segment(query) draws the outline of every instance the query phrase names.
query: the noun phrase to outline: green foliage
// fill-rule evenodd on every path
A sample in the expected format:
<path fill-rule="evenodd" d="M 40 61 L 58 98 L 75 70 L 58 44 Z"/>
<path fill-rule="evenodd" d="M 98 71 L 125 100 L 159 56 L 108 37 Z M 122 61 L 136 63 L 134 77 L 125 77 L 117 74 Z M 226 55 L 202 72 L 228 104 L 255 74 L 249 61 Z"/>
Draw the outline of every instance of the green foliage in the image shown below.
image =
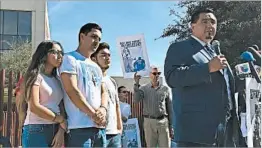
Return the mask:
<path fill-rule="evenodd" d="M 0 53 L 0 57 L 1 65 L 0 70 L 3 69 L 5 69 L 9 71 L 11 70 L 15 73 L 22 72 L 23 75 L 27 69 L 29 63 L 31 58 L 32 52 L 32 47 L 31 42 L 25 41 L 23 42 L 17 42 L 11 43 L 9 44 L 10 48 L 10 50 L 2 51 L 2 53 Z"/>
<path fill-rule="evenodd" d="M 190 35 L 190 30 L 188 26 L 190 22 L 191 16 L 196 9 L 203 7 L 207 7 L 213 9 L 218 21 L 217 35 L 216 35 L 215 39 L 219 40 L 221 44 L 221 51 L 225 55 L 233 67 L 237 62 L 239 62 L 237 57 L 248 47 L 254 44 L 261 45 L 261 1 L 181 1 L 173 6 L 170 11 L 170 15 L 175 18 L 174 23 L 167 26 L 164 30 L 161 38 L 173 36 L 175 41 L 182 40 L 186 38 Z M 181 15 L 181 12 L 177 10 L 185 10 Z"/>

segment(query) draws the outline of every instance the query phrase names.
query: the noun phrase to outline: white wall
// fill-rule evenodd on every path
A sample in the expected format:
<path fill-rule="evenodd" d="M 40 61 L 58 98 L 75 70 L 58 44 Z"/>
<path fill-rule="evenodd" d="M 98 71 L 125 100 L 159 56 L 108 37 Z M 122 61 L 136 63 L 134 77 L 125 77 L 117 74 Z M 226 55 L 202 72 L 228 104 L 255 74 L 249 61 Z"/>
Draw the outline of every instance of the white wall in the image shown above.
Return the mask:
<path fill-rule="evenodd" d="M 7 10 L 14 10 L 27 11 L 31 11 L 32 13 L 32 42 L 33 50 L 35 50 L 37 46 L 41 41 L 45 40 L 45 16 L 47 4 L 46 5 L 46 0 L 0 0 L 0 9 Z"/>

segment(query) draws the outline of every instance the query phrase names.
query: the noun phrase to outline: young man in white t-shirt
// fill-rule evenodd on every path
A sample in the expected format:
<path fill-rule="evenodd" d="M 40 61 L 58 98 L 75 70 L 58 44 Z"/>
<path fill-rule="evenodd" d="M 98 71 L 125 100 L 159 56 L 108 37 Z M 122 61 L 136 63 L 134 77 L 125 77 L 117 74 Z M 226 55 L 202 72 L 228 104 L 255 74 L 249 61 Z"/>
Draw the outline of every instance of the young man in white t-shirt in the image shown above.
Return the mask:
<path fill-rule="evenodd" d="M 100 43 L 98 49 L 92 55 L 92 60 L 96 62 L 100 67 L 102 69 L 105 86 L 106 89 L 108 93 L 108 109 L 107 120 L 106 131 L 107 147 L 113 147 L 117 148 L 121 147 L 121 135 L 123 126 L 122 125 L 121 115 L 119 101 L 117 90 L 117 85 L 114 79 L 107 75 L 107 71 L 110 66 L 111 55 L 110 54 L 110 48 L 108 44 L 104 42 Z"/>
<path fill-rule="evenodd" d="M 105 127 L 106 123 L 107 105 L 108 104 L 107 97 L 107 93 L 104 89 L 103 78 L 102 72 L 99 66 L 90 59 L 91 54 L 95 52 L 98 46 L 101 39 L 102 30 L 100 26 L 94 23 L 88 23 L 81 27 L 79 34 L 79 45 L 76 51 L 68 52 L 64 57 L 63 62 L 60 68 L 60 72 L 61 78 L 65 92 L 65 96 L 64 101 L 66 112 L 68 116 L 68 128 L 70 131 L 65 142 L 67 147 L 106 147 Z"/>

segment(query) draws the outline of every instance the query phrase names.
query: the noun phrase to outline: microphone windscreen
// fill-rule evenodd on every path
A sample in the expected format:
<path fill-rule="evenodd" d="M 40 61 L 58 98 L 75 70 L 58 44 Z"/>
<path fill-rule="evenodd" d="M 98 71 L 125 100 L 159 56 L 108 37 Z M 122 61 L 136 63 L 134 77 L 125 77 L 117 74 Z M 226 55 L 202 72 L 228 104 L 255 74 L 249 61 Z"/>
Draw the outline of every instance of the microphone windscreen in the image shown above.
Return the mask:
<path fill-rule="evenodd" d="M 256 61 L 256 60 L 252 54 L 251 52 L 247 51 L 246 51 L 242 53 L 240 57 L 241 59 L 247 62 L 249 62 L 254 61 L 252 62 Z"/>

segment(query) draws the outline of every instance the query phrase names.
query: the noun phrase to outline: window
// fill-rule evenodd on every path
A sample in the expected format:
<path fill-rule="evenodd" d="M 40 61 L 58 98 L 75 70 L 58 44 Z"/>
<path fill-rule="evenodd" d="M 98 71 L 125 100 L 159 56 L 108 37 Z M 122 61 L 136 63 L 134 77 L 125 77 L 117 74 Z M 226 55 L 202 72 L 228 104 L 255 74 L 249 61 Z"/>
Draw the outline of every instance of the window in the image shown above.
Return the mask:
<path fill-rule="evenodd" d="M 9 50 L 10 48 L 10 44 L 15 43 L 19 43 L 27 41 L 31 41 L 31 37 L 32 33 L 31 28 L 32 30 L 32 14 L 31 12 L 23 11 L 3 10 L 0 10 L 0 50 Z"/>
<path fill-rule="evenodd" d="M 31 27 L 32 29 L 31 24 L 32 24 L 31 21 L 32 23 L 31 18 L 31 12 L 19 12 L 18 21 L 18 35 L 31 35 Z"/>
<path fill-rule="evenodd" d="M 18 15 L 17 17 L 17 12 L 13 11 L 4 11 L 3 16 L 3 34 L 16 35 L 17 33 L 17 21 Z"/>
<path fill-rule="evenodd" d="M 3 22 L 2 18 L 3 20 L 3 13 L 4 12 L 0 11 L 0 35 L 2 32 L 2 26 L 3 26 L 1 22 Z"/>

